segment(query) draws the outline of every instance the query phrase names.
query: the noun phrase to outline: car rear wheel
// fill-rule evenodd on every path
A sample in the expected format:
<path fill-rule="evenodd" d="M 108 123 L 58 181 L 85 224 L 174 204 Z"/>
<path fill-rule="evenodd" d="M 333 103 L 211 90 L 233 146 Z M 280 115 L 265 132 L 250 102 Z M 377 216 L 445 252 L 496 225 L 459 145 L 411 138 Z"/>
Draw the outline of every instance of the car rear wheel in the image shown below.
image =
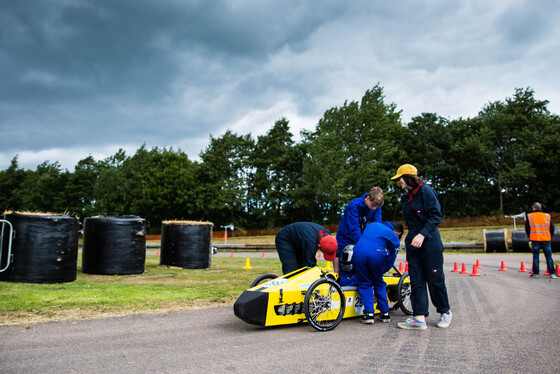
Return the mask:
<path fill-rule="evenodd" d="M 250 288 L 251 288 L 261 283 L 263 283 L 269 280 L 274 279 L 278 277 L 276 274 L 271 273 L 267 273 L 259 276 L 252 282 Z"/>
<path fill-rule="evenodd" d="M 407 315 L 413 315 L 411 303 L 411 287 L 409 273 L 405 272 L 399 280 L 397 288 L 398 291 L 397 296 L 397 303 L 400 309 Z"/>

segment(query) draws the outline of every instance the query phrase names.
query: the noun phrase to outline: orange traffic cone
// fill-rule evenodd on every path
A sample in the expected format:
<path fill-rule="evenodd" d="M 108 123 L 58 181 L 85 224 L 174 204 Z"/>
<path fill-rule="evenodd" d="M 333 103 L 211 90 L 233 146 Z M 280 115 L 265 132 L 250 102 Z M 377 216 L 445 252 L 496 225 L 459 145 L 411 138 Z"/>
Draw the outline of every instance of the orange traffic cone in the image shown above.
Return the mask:
<path fill-rule="evenodd" d="M 556 275 L 559 276 L 560 276 L 560 265 L 558 264 L 556 264 Z"/>
<path fill-rule="evenodd" d="M 545 276 L 550 276 L 550 273 L 547 266 L 547 269 L 544 275 Z"/>
<path fill-rule="evenodd" d="M 230 257 L 233 258 L 234 257 L 234 253 L 232 251 Z"/>
<path fill-rule="evenodd" d="M 482 275 L 477 272 L 478 267 L 475 263 L 475 265 L 473 265 L 473 270 L 472 274 L 469 275 L 471 276 L 480 276 Z"/>
<path fill-rule="evenodd" d="M 408 266 L 408 262 L 406 260 L 405 263 L 405 272 L 408 272 L 409 270 Z"/>
<path fill-rule="evenodd" d="M 321 259 L 322 257 L 321 252 L 319 252 L 317 257 L 319 258 L 317 259 Z"/>
<path fill-rule="evenodd" d="M 500 267 L 499 271 L 508 271 L 508 270 L 505 266 L 505 265 L 504 261 L 501 261 L 501 269 Z"/>
<path fill-rule="evenodd" d="M 479 259 L 477 259 L 476 262 L 476 267 L 479 269 L 483 268 L 482 267 L 480 264 Z"/>
<path fill-rule="evenodd" d="M 404 270 L 403 264 L 401 261 L 399 264 L 399 268 L 398 270 L 401 274 Z"/>
<path fill-rule="evenodd" d="M 455 261 L 453 270 L 450 271 L 452 272 L 458 272 L 460 271 L 458 267 L 458 263 L 456 262 Z"/>
<path fill-rule="evenodd" d="M 466 268 L 466 267 L 465 263 L 462 263 L 462 271 L 461 269 L 460 274 L 469 274 Z"/>
<path fill-rule="evenodd" d="M 159 251 L 160 250 L 156 251 L 156 256 L 159 256 Z"/>
<path fill-rule="evenodd" d="M 261 257 L 264 258 L 265 257 L 265 253 L 263 251 Z"/>
<path fill-rule="evenodd" d="M 517 272 L 528 272 L 525 267 L 525 265 L 523 261 L 522 260 L 520 270 Z"/>

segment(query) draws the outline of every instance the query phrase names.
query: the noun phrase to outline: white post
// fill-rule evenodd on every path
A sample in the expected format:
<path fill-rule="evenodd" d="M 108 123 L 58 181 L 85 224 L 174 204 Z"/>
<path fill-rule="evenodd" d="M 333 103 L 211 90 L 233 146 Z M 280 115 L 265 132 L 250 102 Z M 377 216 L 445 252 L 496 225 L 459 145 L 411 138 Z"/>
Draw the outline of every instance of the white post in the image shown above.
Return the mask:
<path fill-rule="evenodd" d="M 235 225 L 231 224 L 226 226 L 220 226 L 225 229 L 224 242 L 224 244 L 227 244 L 227 232 L 228 228 L 232 230 L 233 232 L 234 226 Z"/>

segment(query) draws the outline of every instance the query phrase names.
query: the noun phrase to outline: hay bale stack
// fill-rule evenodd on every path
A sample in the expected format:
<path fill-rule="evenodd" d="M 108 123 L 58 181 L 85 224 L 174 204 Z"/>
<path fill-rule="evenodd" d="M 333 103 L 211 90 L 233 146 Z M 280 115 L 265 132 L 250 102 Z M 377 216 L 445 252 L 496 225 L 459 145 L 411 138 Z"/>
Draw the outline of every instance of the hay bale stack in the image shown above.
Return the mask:
<path fill-rule="evenodd" d="M 207 269 L 211 267 L 212 246 L 212 235 L 213 223 L 209 222 L 187 221 L 163 221 L 162 225 L 160 265 L 174 266 L 186 269 Z"/>
<path fill-rule="evenodd" d="M 12 241 L 12 262 L 5 272 L 0 273 L 0 280 L 4 281 L 30 283 L 54 283 L 71 282 L 75 280 L 77 275 L 78 237 L 79 222 L 76 217 L 62 214 L 27 212 L 6 212 L 3 218 L 12 224 L 15 235 Z M 9 239 L 6 234 L 3 238 L 3 248 L 7 248 Z"/>

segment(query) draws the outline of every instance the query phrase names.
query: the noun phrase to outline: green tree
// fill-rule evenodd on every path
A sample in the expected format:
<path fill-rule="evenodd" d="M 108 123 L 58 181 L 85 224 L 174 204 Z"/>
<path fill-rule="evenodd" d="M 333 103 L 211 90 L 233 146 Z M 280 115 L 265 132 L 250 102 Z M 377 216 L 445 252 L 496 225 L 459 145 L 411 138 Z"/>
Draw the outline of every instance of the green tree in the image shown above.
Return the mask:
<path fill-rule="evenodd" d="M 293 218 L 286 215 L 292 210 L 288 207 L 294 203 L 295 191 L 301 187 L 303 158 L 300 152 L 293 150 L 294 145 L 293 136 L 289 129 L 289 120 L 282 118 L 264 135 L 258 136 L 257 141 L 249 160 L 251 168 L 249 187 L 249 204 L 253 221 L 256 227 L 269 227 L 282 226 Z"/>
<path fill-rule="evenodd" d="M 95 214 L 95 185 L 99 177 L 100 169 L 99 163 L 91 155 L 77 162 L 73 173 L 69 174 L 68 182 L 65 189 L 65 199 L 68 203 L 68 211 L 80 217 L 90 216 Z"/>
<path fill-rule="evenodd" d="M 452 120 L 447 128 L 450 135 L 450 148 L 443 160 L 447 167 L 446 183 L 439 191 L 445 215 L 449 217 L 468 216 L 474 216 L 488 214 L 495 209 L 492 205 L 493 197 L 496 193 L 495 187 L 489 182 L 490 178 L 482 160 L 485 154 L 485 148 L 486 140 L 480 136 L 481 123 L 478 118 Z"/>
<path fill-rule="evenodd" d="M 218 227 L 232 223 L 236 226 L 246 227 L 255 223 L 246 221 L 249 213 L 248 188 L 248 177 L 250 173 L 250 164 L 249 159 L 254 147 L 254 141 L 250 135 L 240 136 L 228 130 L 225 134 L 217 138 L 210 136 L 210 142 L 207 148 L 200 153 L 201 164 L 197 174 L 198 187 L 197 192 L 197 209 L 205 220 L 211 221 Z"/>
<path fill-rule="evenodd" d="M 65 198 L 64 193 L 69 178 L 69 174 L 67 170 L 63 171 L 58 161 L 53 163 L 46 161 L 36 167 L 36 171 L 29 171 L 26 176 L 21 185 L 22 209 L 32 211 L 59 213 L 68 213 L 69 205 Z"/>
<path fill-rule="evenodd" d="M 128 181 L 122 170 L 124 162 L 129 159 L 124 150 L 120 149 L 114 154 L 99 163 L 99 177 L 94 187 L 95 199 L 95 210 L 99 215 L 106 216 L 120 215 L 127 214 L 130 204 L 128 200 Z"/>
<path fill-rule="evenodd" d="M 539 161 L 534 156 L 534 152 L 539 148 L 540 142 L 549 136 L 558 137 L 558 122 L 553 119 L 547 109 L 548 101 L 540 101 L 534 98 L 534 90 L 529 89 L 517 89 L 513 97 L 506 99 L 505 103 L 498 101 L 487 104 L 478 115 L 481 126 L 478 133 L 482 144 L 480 155 L 480 159 L 486 170 L 490 181 L 496 187 L 498 202 L 495 207 L 501 212 L 513 210 L 517 211 L 523 206 L 528 206 L 529 190 L 538 191 L 539 187 L 534 163 Z M 540 165 L 558 169 L 556 164 L 551 164 L 546 161 Z M 547 153 L 551 150 L 540 149 Z M 555 161 L 553 156 L 549 161 Z"/>
<path fill-rule="evenodd" d="M 22 206 L 21 185 L 26 177 L 26 171 L 18 167 L 17 156 L 15 156 L 11 161 L 10 166 L 5 170 L 0 171 L 0 206 L 4 211 L 11 210 L 15 211 L 20 210 Z"/>
<path fill-rule="evenodd" d="M 406 129 L 401 125 L 400 114 L 394 103 L 385 105 L 382 87 L 377 85 L 372 89 L 367 91 L 360 102 L 345 102 L 342 107 L 329 109 L 320 120 L 314 133 L 304 132 L 305 140 L 309 145 L 309 157 L 304 166 L 305 184 L 315 190 L 314 201 L 328 222 L 337 222 L 348 201 L 369 191 L 373 185 L 387 190 L 390 174 L 395 171 L 401 159 L 400 148 L 406 135 Z M 389 196 L 389 211 L 394 210 Z M 397 199 L 395 194 L 393 201 Z"/>
<path fill-rule="evenodd" d="M 195 219 L 195 187 L 196 164 L 189 160 L 187 155 L 183 152 L 165 148 L 161 150 L 156 147 L 148 150 L 144 144 L 132 157 L 128 157 L 121 151 L 105 162 L 105 169 L 101 171 L 99 180 L 96 186 L 96 191 L 99 201 L 98 206 L 105 215 L 137 215 L 147 220 L 150 224 L 152 232 L 159 232 L 161 221 L 179 219 Z"/>

